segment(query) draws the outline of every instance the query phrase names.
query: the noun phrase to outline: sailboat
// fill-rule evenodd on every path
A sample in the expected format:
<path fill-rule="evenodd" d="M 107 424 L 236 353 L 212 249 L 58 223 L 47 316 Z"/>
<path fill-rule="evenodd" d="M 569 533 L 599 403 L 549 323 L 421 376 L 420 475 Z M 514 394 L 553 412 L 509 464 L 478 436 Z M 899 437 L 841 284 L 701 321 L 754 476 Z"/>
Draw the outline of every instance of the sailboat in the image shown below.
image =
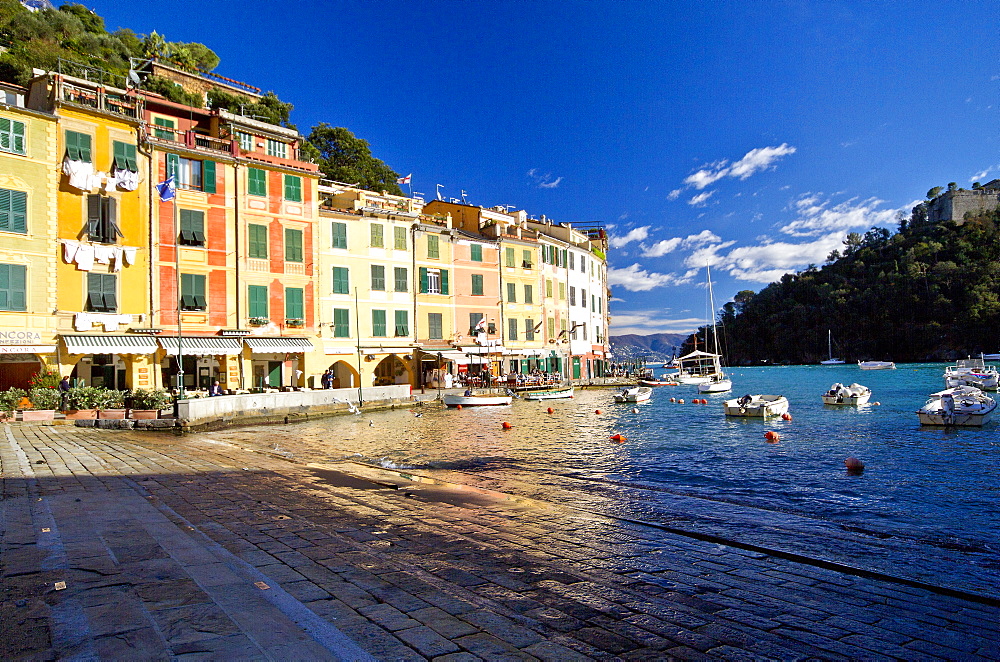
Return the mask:
<path fill-rule="evenodd" d="M 716 310 L 714 304 L 714 298 L 710 273 L 710 267 L 706 265 L 707 280 L 709 295 L 711 312 L 713 319 L 713 331 L 715 371 L 710 377 L 708 381 L 698 384 L 698 390 L 702 393 L 717 393 L 730 391 L 732 388 L 732 381 L 726 376 L 721 367 L 721 355 L 719 351 L 717 326 L 716 321 Z"/>
<path fill-rule="evenodd" d="M 820 362 L 821 365 L 834 365 L 843 364 L 846 362 L 843 360 L 838 358 L 834 358 L 832 354 L 832 332 L 828 329 L 828 359 Z"/>

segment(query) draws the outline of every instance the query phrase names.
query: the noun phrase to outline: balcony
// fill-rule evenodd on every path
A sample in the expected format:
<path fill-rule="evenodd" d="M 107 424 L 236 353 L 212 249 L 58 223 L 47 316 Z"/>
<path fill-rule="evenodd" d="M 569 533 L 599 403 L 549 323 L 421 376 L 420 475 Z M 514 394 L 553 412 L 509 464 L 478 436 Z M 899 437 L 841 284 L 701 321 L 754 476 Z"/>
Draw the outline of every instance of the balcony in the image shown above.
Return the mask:
<path fill-rule="evenodd" d="M 92 108 L 96 110 L 138 120 L 142 115 L 142 99 L 138 97 L 132 97 L 122 93 L 109 92 L 101 87 L 90 88 L 76 85 L 64 81 L 59 84 L 60 97 L 62 101 Z"/>
<path fill-rule="evenodd" d="M 147 135 L 155 142 L 168 142 L 181 145 L 199 151 L 208 150 L 230 154 L 235 153 L 234 140 L 216 138 L 202 134 L 192 130 L 182 131 L 167 127 L 156 125 L 149 125 L 147 129 Z"/>

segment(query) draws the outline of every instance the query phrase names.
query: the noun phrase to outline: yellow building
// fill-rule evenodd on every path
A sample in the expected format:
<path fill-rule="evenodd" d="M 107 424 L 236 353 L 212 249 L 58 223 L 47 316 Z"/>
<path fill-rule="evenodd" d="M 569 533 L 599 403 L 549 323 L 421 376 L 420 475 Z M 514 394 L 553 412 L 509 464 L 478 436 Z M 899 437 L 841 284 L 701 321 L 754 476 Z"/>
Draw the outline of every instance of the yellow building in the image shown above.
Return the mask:
<path fill-rule="evenodd" d="M 56 236 L 56 158 L 57 142 L 55 117 L 50 113 L 25 107 L 27 89 L 0 82 L 0 390 L 12 387 L 26 388 L 31 377 L 46 365 L 56 364 L 57 329 L 52 311 L 57 308 L 56 268 L 57 252 L 52 239 Z"/>

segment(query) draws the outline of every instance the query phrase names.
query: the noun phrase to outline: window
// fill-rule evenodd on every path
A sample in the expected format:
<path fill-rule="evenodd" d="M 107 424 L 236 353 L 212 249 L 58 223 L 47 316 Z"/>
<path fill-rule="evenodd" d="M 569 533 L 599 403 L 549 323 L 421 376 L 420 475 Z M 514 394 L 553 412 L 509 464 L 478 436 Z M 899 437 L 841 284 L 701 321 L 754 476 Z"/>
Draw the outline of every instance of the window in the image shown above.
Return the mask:
<path fill-rule="evenodd" d="M 346 267 L 333 267 L 333 294 L 349 294 L 349 269 Z"/>
<path fill-rule="evenodd" d="M 113 169 L 121 170 L 125 170 L 137 173 L 138 171 L 136 145 L 118 141 L 114 141 L 113 146 Z"/>
<path fill-rule="evenodd" d="M 87 233 L 90 241 L 102 243 L 115 243 L 118 237 L 122 236 L 117 217 L 117 199 L 112 197 L 93 194 L 88 194 L 87 199 L 88 206 L 87 211 Z"/>
<path fill-rule="evenodd" d="M 204 247 L 206 244 L 206 240 L 203 211 L 181 209 L 179 212 L 180 218 L 180 235 L 179 242 L 183 245 Z"/>
<path fill-rule="evenodd" d="M 0 264 L 0 310 L 9 311 L 26 311 L 26 265 Z"/>
<path fill-rule="evenodd" d="M 394 292 L 408 292 L 408 269 L 403 267 L 394 267 Z"/>
<path fill-rule="evenodd" d="M 158 128 L 154 128 L 154 133 L 155 137 L 168 140 L 175 140 L 175 131 L 174 133 L 175 124 L 174 120 L 160 117 L 155 117 L 153 121 L 155 127 L 160 127 Z"/>
<path fill-rule="evenodd" d="M 484 276 L 481 274 L 472 274 L 471 279 L 472 287 L 471 294 L 474 295 L 480 296 L 484 294 Z"/>
<path fill-rule="evenodd" d="M 419 275 L 420 279 L 420 293 L 433 294 L 441 294 L 445 295 L 449 294 L 449 275 L 447 270 L 439 269 L 429 269 L 424 267 L 420 267 Z"/>
<path fill-rule="evenodd" d="M 440 257 L 439 252 L 439 237 L 436 235 L 427 235 L 427 257 L 430 259 L 437 259 Z"/>
<path fill-rule="evenodd" d="M 266 154 L 270 156 L 275 156 L 281 158 L 287 158 L 287 144 L 278 140 L 268 138 L 266 141 Z"/>
<path fill-rule="evenodd" d="M 515 303 L 517 301 L 516 294 L 516 283 L 506 283 L 507 297 L 507 302 L 511 303 Z"/>
<path fill-rule="evenodd" d="M 300 177 L 286 174 L 284 177 L 284 199 L 288 201 L 297 202 L 302 202 L 302 180 Z"/>
<path fill-rule="evenodd" d="M 428 313 L 428 339 L 443 339 L 443 318 L 442 313 Z"/>
<path fill-rule="evenodd" d="M 111 274 L 104 274 L 88 273 L 87 284 L 88 289 L 87 300 L 87 310 L 94 312 L 117 312 L 116 291 L 116 276 Z"/>
<path fill-rule="evenodd" d="M 561 300 L 565 300 L 566 298 L 565 283 L 559 283 L 559 299 Z"/>
<path fill-rule="evenodd" d="M 588 330 L 586 325 L 582 325 L 581 328 L 582 328 L 583 340 L 588 340 Z"/>
<path fill-rule="evenodd" d="M 586 256 L 581 255 L 580 258 L 580 269 L 582 273 L 586 273 L 587 269 L 587 260 Z"/>
<path fill-rule="evenodd" d="M 66 131 L 65 135 L 67 155 L 70 160 L 92 163 L 91 146 L 91 135 L 72 131 Z"/>
<path fill-rule="evenodd" d="M 518 320 L 511 317 L 508 321 L 508 340 L 518 340 Z"/>
<path fill-rule="evenodd" d="M 591 310 L 595 311 L 596 313 L 597 309 L 596 297 L 595 295 L 591 295 Z"/>
<path fill-rule="evenodd" d="M 285 261 L 290 262 L 304 262 L 303 241 L 303 231 L 301 230 L 286 228 L 284 232 L 285 244 Z"/>
<path fill-rule="evenodd" d="M 250 224 L 248 227 L 249 257 L 257 259 L 266 259 L 268 256 L 268 227 L 263 225 Z"/>
<path fill-rule="evenodd" d="M 534 323 L 533 319 L 525 319 L 525 328 L 524 335 L 526 341 L 533 341 L 535 338 L 535 332 Z"/>
<path fill-rule="evenodd" d="M 394 335 L 397 337 L 404 337 L 409 335 L 408 324 L 408 311 L 404 310 L 395 310 L 395 330 Z"/>
<path fill-rule="evenodd" d="M 603 313 L 603 298 L 598 298 L 597 301 L 598 307 L 598 311 L 599 313 Z"/>
<path fill-rule="evenodd" d="M 569 304 L 572 306 L 576 305 L 576 286 L 569 286 Z"/>
<path fill-rule="evenodd" d="M 524 250 L 522 254 L 523 259 L 522 263 L 522 267 L 528 269 L 532 268 L 532 252 L 529 250 Z"/>
<path fill-rule="evenodd" d="M 384 248 L 383 233 L 383 225 L 376 223 L 372 223 L 370 226 L 370 247 L 381 248 Z"/>
<path fill-rule="evenodd" d="M 470 257 L 471 261 L 482 262 L 483 258 L 482 246 L 478 244 L 472 244 L 470 247 Z"/>
<path fill-rule="evenodd" d="M 474 337 L 477 333 L 477 327 L 479 323 L 484 317 L 483 313 L 470 313 L 469 335 Z M 481 332 L 485 332 L 485 324 L 484 326 Z"/>
<path fill-rule="evenodd" d="M 0 231 L 22 233 L 27 234 L 27 192 L 0 189 Z"/>
<path fill-rule="evenodd" d="M 546 278 L 545 285 L 546 297 L 551 298 L 553 297 L 553 285 L 551 280 L 547 279 Z"/>
<path fill-rule="evenodd" d="M 585 310 L 587 307 L 587 292 L 585 289 L 581 289 L 580 304 Z"/>
<path fill-rule="evenodd" d="M 236 136 L 238 140 L 240 149 L 245 152 L 250 152 L 254 151 L 254 135 L 241 131 L 237 131 Z"/>
<path fill-rule="evenodd" d="M 349 323 L 349 309 L 333 309 L 333 333 L 335 338 L 345 338 L 350 337 Z"/>
<path fill-rule="evenodd" d="M 386 337 L 386 310 L 376 310 L 372 309 L 372 336 L 377 337 Z"/>
<path fill-rule="evenodd" d="M 385 291 L 386 287 L 385 280 L 385 267 L 381 265 L 370 265 L 371 277 L 371 290 L 381 291 Z"/>
<path fill-rule="evenodd" d="M 180 188 L 195 190 L 203 190 L 210 193 L 216 192 L 216 180 L 215 163 L 211 161 L 203 161 L 184 158 L 172 153 L 167 153 L 166 158 L 167 176 L 173 174 L 175 178 L 175 185 Z"/>
<path fill-rule="evenodd" d="M 505 249 L 505 267 L 515 267 L 515 249 L 510 247 Z"/>
<path fill-rule="evenodd" d="M 268 287 L 261 285 L 248 285 L 249 315 L 252 318 L 266 319 L 269 317 L 268 304 Z"/>
<path fill-rule="evenodd" d="M 547 318 L 547 322 L 548 338 L 555 338 L 555 319 L 551 317 Z"/>
<path fill-rule="evenodd" d="M 334 222 L 332 224 L 332 241 L 331 248 L 347 249 L 347 227 L 346 223 Z"/>
<path fill-rule="evenodd" d="M 396 226 L 394 229 L 394 249 L 399 250 L 407 250 L 407 245 L 406 228 L 401 226 Z"/>
<path fill-rule="evenodd" d="M 285 288 L 285 314 L 286 320 L 302 320 L 304 317 L 304 288 Z"/>
<path fill-rule="evenodd" d="M 21 122 L 5 118 L 0 117 L 0 150 L 17 154 L 26 154 L 25 141 L 25 124 Z"/>
<path fill-rule="evenodd" d="M 533 304 L 533 286 L 529 284 L 524 284 L 524 299 L 523 303 L 528 304 Z"/>
<path fill-rule="evenodd" d="M 572 270 L 575 269 L 575 254 L 571 252 L 568 255 L 569 260 L 568 261 L 568 268 Z"/>
<path fill-rule="evenodd" d="M 206 287 L 206 276 L 194 274 L 181 274 L 181 309 L 187 311 L 202 311 L 207 310 Z"/>
<path fill-rule="evenodd" d="M 250 195 L 263 196 L 267 196 L 267 171 L 256 168 L 248 168 L 248 192 Z"/>

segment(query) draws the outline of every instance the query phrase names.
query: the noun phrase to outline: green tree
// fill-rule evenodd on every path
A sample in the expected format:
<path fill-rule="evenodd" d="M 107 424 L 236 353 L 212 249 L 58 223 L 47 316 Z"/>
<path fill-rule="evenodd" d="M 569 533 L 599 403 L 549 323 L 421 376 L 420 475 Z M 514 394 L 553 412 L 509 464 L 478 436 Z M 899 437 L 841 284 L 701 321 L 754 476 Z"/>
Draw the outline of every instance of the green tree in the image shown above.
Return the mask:
<path fill-rule="evenodd" d="M 927 199 L 931 200 L 935 198 L 943 192 L 944 188 L 940 186 L 936 186 L 930 189 L 929 189 L 926 195 Z"/>
<path fill-rule="evenodd" d="M 321 123 L 313 128 L 307 139 L 318 152 L 317 163 L 327 179 L 347 183 L 356 183 L 361 188 L 374 191 L 384 191 L 396 195 L 404 195 L 397 182 L 400 175 L 383 162 L 372 156 L 368 141 L 355 137 L 351 131 L 342 127 L 334 127 L 325 123 Z"/>

